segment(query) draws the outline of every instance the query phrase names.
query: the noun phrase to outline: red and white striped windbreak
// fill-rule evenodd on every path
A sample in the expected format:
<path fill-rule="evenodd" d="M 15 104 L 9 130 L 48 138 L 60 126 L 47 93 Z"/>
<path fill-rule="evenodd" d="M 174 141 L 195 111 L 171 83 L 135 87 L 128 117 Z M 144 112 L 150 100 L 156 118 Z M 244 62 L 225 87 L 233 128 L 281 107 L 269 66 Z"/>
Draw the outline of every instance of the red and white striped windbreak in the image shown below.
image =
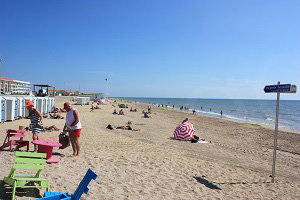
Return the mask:
<path fill-rule="evenodd" d="M 193 124 L 186 122 L 185 122 L 181 124 L 175 129 L 174 134 L 174 138 L 177 140 L 190 140 L 194 134 L 195 130 L 193 127 Z"/>

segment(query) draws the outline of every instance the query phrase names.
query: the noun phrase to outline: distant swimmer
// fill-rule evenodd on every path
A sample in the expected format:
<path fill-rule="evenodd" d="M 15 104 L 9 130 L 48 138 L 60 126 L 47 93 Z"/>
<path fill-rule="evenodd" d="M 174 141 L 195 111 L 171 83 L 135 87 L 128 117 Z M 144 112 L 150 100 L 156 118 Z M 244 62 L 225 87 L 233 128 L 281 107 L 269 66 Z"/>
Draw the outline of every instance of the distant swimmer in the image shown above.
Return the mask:
<path fill-rule="evenodd" d="M 211 107 L 210 110 L 211 111 L 212 111 Z"/>
<path fill-rule="evenodd" d="M 193 111 L 193 114 L 196 114 L 195 108 Z"/>

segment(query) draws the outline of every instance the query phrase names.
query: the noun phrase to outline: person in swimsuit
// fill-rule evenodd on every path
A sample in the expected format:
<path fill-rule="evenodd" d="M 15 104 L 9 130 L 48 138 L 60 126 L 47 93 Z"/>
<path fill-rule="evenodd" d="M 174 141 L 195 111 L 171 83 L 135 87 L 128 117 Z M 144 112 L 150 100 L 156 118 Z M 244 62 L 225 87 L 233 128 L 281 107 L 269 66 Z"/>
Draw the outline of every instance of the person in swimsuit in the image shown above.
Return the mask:
<path fill-rule="evenodd" d="M 72 108 L 70 103 L 69 102 L 65 102 L 67 103 L 64 103 L 64 108 L 67 112 L 66 117 L 66 121 L 65 125 L 63 129 L 63 132 L 69 132 L 69 135 L 72 146 L 73 152 L 73 156 L 79 156 L 80 152 L 80 146 L 79 139 L 82 127 L 79 119 L 79 115 L 77 110 L 76 108 Z"/>
<path fill-rule="evenodd" d="M 29 119 L 31 120 L 30 127 L 31 130 L 33 135 L 33 140 L 39 140 L 39 134 L 43 129 L 43 118 L 40 112 L 35 108 L 34 107 L 34 103 L 31 101 L 27 101 L 25 105 L 26 108 L 29 112 L 29 116 L 27 117 L 23 117 L 19 116 L 20 118 L 24 118 Z M 38 146 L 39 145 L 34 145 L 34 152 L 37 152 Z"/>

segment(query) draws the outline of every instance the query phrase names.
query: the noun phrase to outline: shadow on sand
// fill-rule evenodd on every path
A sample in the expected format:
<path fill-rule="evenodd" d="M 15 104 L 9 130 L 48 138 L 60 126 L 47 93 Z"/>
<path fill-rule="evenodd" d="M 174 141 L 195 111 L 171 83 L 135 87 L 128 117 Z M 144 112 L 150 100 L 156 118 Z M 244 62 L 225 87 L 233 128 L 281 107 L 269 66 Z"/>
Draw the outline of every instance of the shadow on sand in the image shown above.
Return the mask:
<path fill-rule="evenodd" d="M 37 198 L 41 198 L 40 190 L 36 188 L 17 188 L 15 193 L 16 197 L 24 197 Z M 8 185 L 5 184 L 4 181 L 1 180 L 0 183 L 0 199 L 11 199 L 12 195 L 12 187 Z M 29 183 L 25 185 L 32 185 L 35 183 Z"/>
<path fill-rule="evenodd" d="M 193 178 L 194 178 L 200 183 L 211 189 L 216 190 L 222 190 L 222 189 L 218 187 L 219 186 L 212 184 L 214 183 L 211 183 L 205 179 L 201 177 L 197 177 L 193 176 Z"/>

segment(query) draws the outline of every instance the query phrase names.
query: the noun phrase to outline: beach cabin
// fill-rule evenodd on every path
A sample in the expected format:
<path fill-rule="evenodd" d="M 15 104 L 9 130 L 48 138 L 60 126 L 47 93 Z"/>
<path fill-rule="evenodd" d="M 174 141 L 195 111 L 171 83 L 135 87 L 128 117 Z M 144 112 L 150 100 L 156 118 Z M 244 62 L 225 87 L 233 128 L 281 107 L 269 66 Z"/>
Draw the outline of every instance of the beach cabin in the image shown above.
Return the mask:
<path fill-rule="evenodd" d="M 90 97 L 77 97 L 77 104 L 80 105 L 85 105 L 89 103 L 90 99 Z"/>
<path fill-rule="evenodd" d="M 52 102 L 51 109 L 53 109 L 53 108 L 56 104 L 56 99 L 54 98 L 56 97 L 52 98 Z"/>
<path fill-rule="evenodd" d="M 34 108 L 38 109 L 39 103 L 38 98 L 36 97 L 32 97 L 31 102 L 32 100 L 34 104 Z"/>
<path fill-rule="evenodd" d="M 25 98 L 24 96 L 25 103 L 25 105 L 27 101 L 33 101 L 35 103 L 33 100 L 33 97 L 31 96 L 26 96 Z M 26 118 L 29 114 L 29 111 L 27 110 L 25 106 L 24 107 L 25 112 L 25 116 Z"/>
<path fill-rule="evenodd" d="M 18 116 L 25 116 L 25 101 L 24 97 L 17 97 L 18 105 Z"/>
<path fill-rule="evenodd" d="M 0 122 L 5 122 L 6 120 L 6 102 L 5 97 L 4 99 L 1 95 L 0 97 L 1 108 L 0 111 Z"/>
<path fill-rule="evenodd" d="M 48 106 L 49 109 L 48 109 L 50 113 L 52 111 L 54 106 L 55 106 L 55 98 L 51 97 L 49 97 Z"/>
<path fill-rule="evenodd" d="M 46 113 L 47 113 L 51 112 L 50 107 L 51 102 L 51 98 L 49 97 L 44 98 L 46 99 L 46 106 L 45 110 L 46 108 Z"/>
<path fill-rule="evenodd" d="M 48 105 L 49 101 L 49 97 L 44 97 L 44 113 L 49 113 L 49 109 Z"/>
<path fill-rule="evenodd" d="M 40 112 L 42 114 L 46 113 L 45 112 L 45 98 L 41 97 L 38 97 L 37 100 L 37 108 Z"/>
<path fill-rule="evenodd" d="M 16 97 L 5 97 L 6 101 L 6 121 L 12 121 L 18 119 L 18 101 Z"/>

